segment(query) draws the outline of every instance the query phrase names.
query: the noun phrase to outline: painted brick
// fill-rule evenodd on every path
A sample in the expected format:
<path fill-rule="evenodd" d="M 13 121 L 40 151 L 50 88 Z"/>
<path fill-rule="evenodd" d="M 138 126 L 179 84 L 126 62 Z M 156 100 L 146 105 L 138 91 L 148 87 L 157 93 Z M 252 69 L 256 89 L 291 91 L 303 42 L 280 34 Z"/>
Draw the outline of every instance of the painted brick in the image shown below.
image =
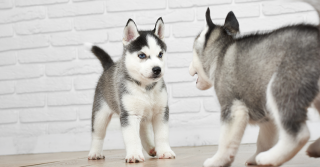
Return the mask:
<path fill-rule="evenodd" d="M 94 91 L 80 91 L 76 92 L 60 93 L 56 93 L 48 94 L 48 99 L 47 104 L 50 106 L 57 106 L 74 105 L 91 104 L 93 103 Z"/>
<path fill-rule="evenodd" d="M 78 45 L 82 44 L 86 42 L 97 43 L 103 43 L 107 41 L 107 32 L 105 31 L 92 31 L 90 32 L 81 32 L 63 33 L 55 34 L 51 35 L 51 44 L 54 46 L 77 45 Z"/>
<path fill-rule="evenodd" d="M 97 46 L 99 46 L 106 51 L 109 55 L 113 57 L 116 56 L 121 56 L 123 53 L 123 43 L 121 42 L 108 42 L 108 43 L 100 45 Z"/>
<path fill-rule="evenodd" d="M 15 0 L 16 7 L 17 6 L 25 6 L 40 5 L 46 5 L 51 4 L 62 3 L 66 3 L 70 0 L 44 0 L 46 1 L 42 0 Z"/>
<path fill-rule="evenodd" d="M 228 12 L 233 11 L 236 17 L 238 18 L 255 17 L 259 17 L 260 15 L 260 8 L 259 4 L 255 4 L 251 5 L 252 4 L 248 5 L 244 5 L 228 6 L 210 6 L 210 11 L 211 19 L 225 19 L 228 13 Z M 205 18 L 205 13 L 207 9 L 208 8 L 198 8 L 197 11 L 197 19 L 200 20 L 204 20 Z"/>
<path fill-rule="evenodd" d="M 263 3 L 262 6 L 262 11 L 264 15 L 277 15 L 281 14 L 294 13 L 308 11 L 313 11 L 314 9 L 313 7 L 305 3 L 300 2 L 297 2 L 293 3 Z"/>
<path fill-rule="evenodd" d="M 87 3 L 89 2 L 82 3 L 78 3 L 70 4 L 66 5 L 66 4 L 50 6 L 48 8 L 48 16 L 51 18 L 60 17 L 75 16 L 93 14 L 100 14 L 104 13 L 105 6 L 105 2 L 98 1 L 94 1 L 94 2 Z"/>
<path fill-rule="evenodd" d="M 205 6 L 214 5 L 227 4 L 231 4 L 232 2 L 232 0 L 169 0 L 169 8 L 182 8 L 198 6 Z"/>
<path fill-rule="evenodd" d="M 308 12 L 304 14 L 305 18 L 304 22 L 305 24 L 309 24 L 318 25 L 319 23 L 319 16 L 317 11 L 311 11 L 313 12 Z"/>
<path fill-rule="evenodd" d="M 0 137 L 5 137 L 16 136 L 18 134 L 18 130 L 19 126 L 17 124 L 13 125 L 8 125 L 4 124 L 6 125 L 0 125 Z"/>
<path fill-rule="evenodd" d="M 40 123 L 42 124 L 21 124 L 19 128 L 19 135 L 24 136 L 38 136 L 47 134 L 47 127 L 48 125 L 44 123 Z"/>
<path fill-rule="evenodd" d="M 188 52 L 184 53 L 172 53 L 168 54 L 167 59 L 167 63 L 168 67 L 189 67 L 190 64 L 192 60 L 192 52 Z"/>
<path fill-rule="evenodd" d="M 91 132 L 91 122 L 89 121 L 83 121 L 79 122 L 75 122 L 57 123 L 50 123 L 48 127 L 48 133 L 51 134 L 73 134 L 78 133 Z"/>
<path fill-rule="evenodd" d="M 209 96 L 213 96 L 213 90 L 211 89 L 203 91 L 196 88 L 196 83 L 192 82 L 193 83 L 187 83 L 173 84 L 172 87 L 172 97 L 194 97 Z"/>
<path fill-rule="evenodd" d="M 11 65 L 16 64 L 17 61 L 16 52 L 3 52 L 1 53 L 0 54 L 0 65 Z"/>
<path fill-rule="evenodd" d="M 203 100 L 203 105 L 205 110 L 211 112 L 220 112 L 221 110 L 219 102 L 216 96 L 214 94 L 213 98 L 207 98 Z"/>
<path fill-rule="evenodd" d="M 152 23 L 154 24 L 146 25 L 137 25 L 137 27 L 139 31 L 142 30 L 153 30 L 155 27 L 155 23 L 157 22 Z M 166 38 L 170 37 L 171 31 L 171 27 L 170 25 L 165 23 L 165 35 L 164 33 L 165 38 Z M 123 28 L 121 31 L 121 36 L 118 36 L 121 38 L 119 38 L 120 40 L 118 41 L 122 41 L 122 39 L 123 33 L 122 35 L 123 31 Z"/>
<path fill-rule="evenodd" d="M 236 3 L 244 3 L 253 2 L 264 1 L 266 0 L 235 0 Z"/>
<path fill-rule="evenodd" d="M 107 13 L 106 15 L 93 16 L 89 16 L 79 17 L 74 19 L 75 29 L 78 30 L 100 29 L 108 28 L 121 27 L 125 27 L 126 24 L 129 18 L 133 18 L 135 16 L 131 13 L 123 13 L 111 14 Z"/>
<path fill-rule="evenodd" d="M 14 29 L 17 34 L 22 35 L 27 35 L 34 34 L 51 32 L 68 31 L 72 30 L 73 26 L 72 19 L 55 19 L 51 20 L 40 20 L 42 21 L 37 20 L 32 22 L 27 22 L 17 23 L 14 25 Z"/>
<path fill-rule="evenodd" d="M 175 100 L 171 100 L 169 105 L 170 113 L 170 114 L 175 113 L 189 113 L 200 112 L 201 106 L 200 100 L 198 99 L 173 99 Z"/>
<path fill-rule="evenodd" d="M 13 36 L 13 30 L 11 25 L 1 25 L 0 28 L 0 38 L 4 37 L 8 37 Z"/>
<path fill-rule="evenodd" d="M 164 22 L 167 23 L 180 22 L 184 22 L 193 21 L 195 17 L 195 14 L 193 9 L 178 9 L 180 10 L 175 9 L 174 10 L 158 11 L 147 11 L 136 13 L 136 23 L 139 24 L 155 24 L 157 20 L 159 17 L 160 16 L 162 17 Z"/>
<path fill-rule="evenodd" d="M 72 63 L 66 62 L 56 63 L 52 64 L 48 64 L 46 67 L 46 75 L 51 76 L 64 76 L 82 74 L 93 74 L 91 73 L 101 74 L 103 69 L 99 61 L 95 60 L 90 60 L 92 61 L 87 60 L 85 61 L 80 61 Z"/>
<path fill-rule="evenodd" d="M 92 105 L 85 105 L 78 108 L 79 119 L 83 120 L 87 120 L 91 119 L 92 113 Z"/>
<path fill-rule="evenodd" d="M 15 87 L 15 82 L 13 81 L 1 81 L 0 84 L 0 94 L 10 94 L 14 93 L 15 90 L 14 85 Z"/>
<path fill-rule="evenodd" d="M 175 24 L 172 26 L 172 30 L 173 36 L 178 38 L 183 37 L 195 37 L 202 31 L 204 27 L 204 24 L 202 23 L 192 23 L 194 24 L 186 23 L 178 23 L 180 24 Z"/>
<path fill-rule="evenodd" d="M 279 28 L 283 26 L 292 25 L 296 24 L 303 23 L 305 22 L 304 15 L 294 14 L 296 15 L 283 15 L 268 17 L 261 18 L 247 19 L 241 19 L 239 20 L 240 24 L 240 29 L 242 34 L 246 34 L 259 31 L 268 31 L 273 30 L 277 28 Z"/>
<path fill-rule="evenodd" d="M 71 90 L 72 86 L 72 79 L 70 78 L 40 78 L 42 79 L 23 80 L 21 80 L 17 81 L 16 88 L 16 92 L 19 93 L 24 93 L 43 92 L 47 92 L 66 91 Z"/>
<path fill-rule="evenodd" d="M 18 79 L 33 78 L 40 77 L 43 75 L 44 71 L 44 66 L 42 65 L 21 65 L 19 66 L 9 66 L 1 67 L 0 74 L 0 80 L 14 79 Z"/>
<path fill-rule="evenodd" d="M 30 50 L 18 51 L 18 58 L 20 63 L 37 63 L 46 62 L 65 61 L 73 60 L 75 59 L 77 54 L 77 50 L 76 48 L 68 47 L 65 47 L 61 48 L 46 48 L 36 49 Z"/>
<path fill-rule="evenodd" d="M 10 10 L 8 10 L 0 11 L 0 23 L 8 23 L 13 22 L 30 20 L 37 19 L 44 19 L 46 16 L 46 11 L 45 7 L 30 7 L 26 8 L 17 8 Z"/>
<path fill-rule="evenodd" d="M 0 96 L 0 108 L 2 109 L 9 108 L 13 108 L 30 107 L 43 107 L 45 104 L 45 95 L 43 94 L 25 94 L 21 95 L 6 95 Z"/>
<path fill-rule="evenodd" d="M 122 42 L 110 42 L 112 43 L 108 43 L 101 45 L 97 45 L 110 55 L 115 62 L 122 54 L 123 49 L 123 45 Z M 79 46 L 78 49 L 78 53 L 79 59 L 93 59 L 97 60 L 96 56 L 90 51 L 89 51 L 83 46 Z"/>
<path fill-rule="evenodd" d="M 1 0 L 0 3 L 0 9 L 5 9 L 14 7 L 13 6 L 13 1 L 11 0 Z"/>
<path fill-rule="evenodd" d="M 171 53 L 172 52 L 191 52 L 193 50 L 193 46 L 194 38 L 177 38 L 175 39 L 170 39 L 166 40 L 167 48 L 167 52 Z"/>
<path fill-rule="evenodd" d="M 85 48 L 86 47 L 82 45 L 78 47 L 78 55 L 79 59 L 97 59 L 95 55 L 90 51 L 89 51 Z"/>
<path fill-rule="evenodd" d="M 97 75 L 80 76 L 79 76 L 74 79 L 74 86 L 76 90 L 91 89 L 95 89 L 96 86 L 98 82 L 99 78 L 101 75 L 99 74 Z"/>
<path fill-rule="evenodd" d="M 114 29 L 108 30 L 109 41 L 114 42 L 121 42 L 123 38 L 123 32 L 124 28 L 116 28 L 118 29 Z M 138 28 L 140 30 L 141 30 L 139 26 Z"/>
<path fill-rule="evenodd" d="M 4 51 L 17 49 L 19 48 L 18 39 L 16 38 L 0 38 L 0 51 Z"/>
<path fill-rule="evenodd" d="M 0 114 L 0 124 L 4 124 L 15 123 L 18 121 L 18 116 L 17 111 L 5 110 L 3 111 L 1 111 Z"/>
<path fill-rule="evenodd" d="M 123 0 L 109 0 L 107 4 L 107 10 L 108 12 L 125 11 L 138 10 L 142 10 L 146 9 L 148 10 L 161 9 L 165 9 L 166 7 L 166 1 L 152 0 L 137 0 L 133 1 Z"/>
<path fill-rule="evenodd" d="M 35 36 L 31 36 L 12 38 L 0 38 L 0 51 L 12 50 L 17 49 L 21 49 L 36 48 L 49 46 L 48 40 L 46 36 L 41 35 L 37 35 Z"/>
<path fill-rule="evenodd" d="M 77 107 L 51 107 L 47 109 L 41 108 L 23 109 L 19 111 L 19 117 L 20 121 L 24 123 L 39 122 L 58 121 L 75 121 L 77 118 Z"/>
<path fill-rule="evenodd" d="M 165 81 L 169 83 L 174 82 L 190 82 L 195 80 L 196 79 L 189 74 L 189 69 L 187 68 L 180 68 L 178 69 L 168 69 L 165 73 L 164 77 Z"/>

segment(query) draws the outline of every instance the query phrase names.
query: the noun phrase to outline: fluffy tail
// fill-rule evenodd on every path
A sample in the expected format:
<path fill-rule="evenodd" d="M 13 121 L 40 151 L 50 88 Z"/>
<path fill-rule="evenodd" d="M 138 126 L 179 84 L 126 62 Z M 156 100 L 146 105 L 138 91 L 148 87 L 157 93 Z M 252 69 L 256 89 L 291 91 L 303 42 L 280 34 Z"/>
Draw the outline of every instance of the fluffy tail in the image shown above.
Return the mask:
<path fill-rule="evenodd" d="M 85 45 L 87 49 L 91 51 L 100 61 L 104 70 L 106 70 L 114 64 L 113 60 L 111 58 L 108 53 L 107 53 L 102 49 L 101 48 L 90 43 L 86 43 L 83 45 Z"/>

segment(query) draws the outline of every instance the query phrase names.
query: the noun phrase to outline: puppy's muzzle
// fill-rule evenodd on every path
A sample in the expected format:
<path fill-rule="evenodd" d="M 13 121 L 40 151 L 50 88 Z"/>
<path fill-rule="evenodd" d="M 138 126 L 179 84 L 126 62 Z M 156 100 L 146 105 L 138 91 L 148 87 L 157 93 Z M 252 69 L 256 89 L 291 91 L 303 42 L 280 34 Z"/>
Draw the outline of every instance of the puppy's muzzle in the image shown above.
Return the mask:
<path fill-rule="evenodd" d="M 161 72 L 161 68 L 157 66 L 158 67 L 153 67 L 152 70 L 153 74 L 156 76 L 160 74 Z"/>

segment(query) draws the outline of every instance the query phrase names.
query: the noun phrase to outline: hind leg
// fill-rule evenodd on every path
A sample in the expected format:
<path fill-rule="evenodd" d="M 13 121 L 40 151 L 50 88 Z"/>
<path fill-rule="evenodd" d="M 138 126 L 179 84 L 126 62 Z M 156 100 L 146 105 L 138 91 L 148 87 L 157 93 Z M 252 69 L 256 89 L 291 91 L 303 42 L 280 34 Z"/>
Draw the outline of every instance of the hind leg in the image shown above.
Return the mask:
<path fill-rule="evenodd" d="M 156 154 L 154 140 L 152 127 L 152 123 L 151 120 L 143 120 L 140 125 L 140 136 L 142 144 L 143 147 L 148 154 L 153 157 L 157 155 Z"/>
<path fill-rule="evenodd" d="M 307 150 L 307 154 L 311 157 L 320 157 L 320 137 L 319 139 L 314 142 L 314 143 L 309 146 Z M 320 115 L 320 95 L 319 93 L 316 99 L 315 99 L 313 103 L 314 106 L 318 111 Z"/>
<path fill-rule="evenodd" d="M 296 103 L 292 103 L 298 98 L 293 95 L 289 97 L 290 99 L 285 98 L 278 95 L 273 95 L 277 93 L 282 93 L 286 95 L 287 91 L 283 88 L 277 89 L 282 86 L 277 81 L 275 86 L 273 86 L 273 82 L 275 79 L 275 75 L 274 75 L 268 85 L 267 92 L 267 105 L 269 110 L 273 115 L 275 121 L 279 131 L 279 139 L 276 145 L 269 150 L 261 153 L 257 155 L 256 159 L 257 165 L 269 165 L 278 166 L 284 163 L 294 157 L 307 142 L 309 138 L 310 134 L 305 122 L 306 118 L 306 109 L 303 110 L 298 108 Z M 288 111 L 291 115 L 285 115 L 285 109 L 290 107 L 298 111 Z M 281 105 L 285 105 L 285 107 L 281 106 L 279 108 L 279 101 Z M 294 90 L 287 92 L 292 92 L 296 90 Z M 289 104 L 293 106 L 286 105 Z"/>
<path fill-rule="evenodd" d="M 228 118 L 223 117 L 223 113 L 222 116 L 222 127 L 220 135 L 218 151 L 217 152 L 213 157 L 209 158 L 204 162 L 203 166 L 206 167 L 211 167 L 230 166 L 233 161 L 235 156 L 237 152 L 242 138 L 247 124 L 248 122 L 248 110 L 246 106 L 242 101 L 238 100 L 234 100 L 232 103 L 231 109 L 224 112 L 231 112 L 228 114 Z"/>
<path fill-rule="evenodd" d="M 259 129 L 259 134 L 257 142 L 257 149 L 255 154 L 250 158 L 246 161 L 246 165 L 257 165 L 256 160 L 256 156 L 260 153 L 268 150 L 274 146 L 278 140 L 278 131 L 276 126 L 273 121 L 270 121 L 266 122 L 259 124 L 260 130 Z"/>
<path fill-rule="evenodd" d="M 111 110 L 105 102 L 98 102 L 100 103 L 99 107 L 100 106 L 97 110 L 93 112 L 92 119 L 92 139 L 91 148 L 88 157 L 89 160 L 93 160 L 105 158 L 103 154 L 103 144 L 106 133 L 106 129 L 111 119 L 113 114 Z"/>

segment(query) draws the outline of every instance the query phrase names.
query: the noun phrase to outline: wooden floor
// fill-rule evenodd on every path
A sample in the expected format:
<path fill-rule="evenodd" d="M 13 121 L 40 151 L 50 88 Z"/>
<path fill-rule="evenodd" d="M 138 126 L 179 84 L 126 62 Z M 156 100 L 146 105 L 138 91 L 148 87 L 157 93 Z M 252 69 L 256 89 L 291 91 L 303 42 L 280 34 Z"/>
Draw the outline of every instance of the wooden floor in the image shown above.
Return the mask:
<path fill-rule="evenodd" d="M 201 146 L 199 147 L 179 147 L 173 148 L 177 156 L 176 159 L 160 159 L 152 158 L 146 155 L 145 154 L 146 161 L 141 163 L 129 164 L 124 162 L 125 150 L 105 150 L 104 153 L 107 159 L 101 160 L 88 160 L 87 157 L 88 151 L 82 152 L 55 153 L 41 154 L 18 155 L 8 156 L 0 156 L 0 167 L 50 167 L 48 166 L 60 167 L 64 166 L 69 167 L 84 167 L 88 166 L 107 167 L 201 167 L 205 159 L 210 157 L 217 151 L 217 146 Z M 310 158 L 305 154 L 306 147 L 301 151 L 290 161 L 282 167 L 320 167 L 320 159 Z M 245 162 L 255 151 L 255 144 L 249 144 L 247 145 L 241 145 L 238 153 L 232 166 L 235 167 L 244 167 Z"/>

